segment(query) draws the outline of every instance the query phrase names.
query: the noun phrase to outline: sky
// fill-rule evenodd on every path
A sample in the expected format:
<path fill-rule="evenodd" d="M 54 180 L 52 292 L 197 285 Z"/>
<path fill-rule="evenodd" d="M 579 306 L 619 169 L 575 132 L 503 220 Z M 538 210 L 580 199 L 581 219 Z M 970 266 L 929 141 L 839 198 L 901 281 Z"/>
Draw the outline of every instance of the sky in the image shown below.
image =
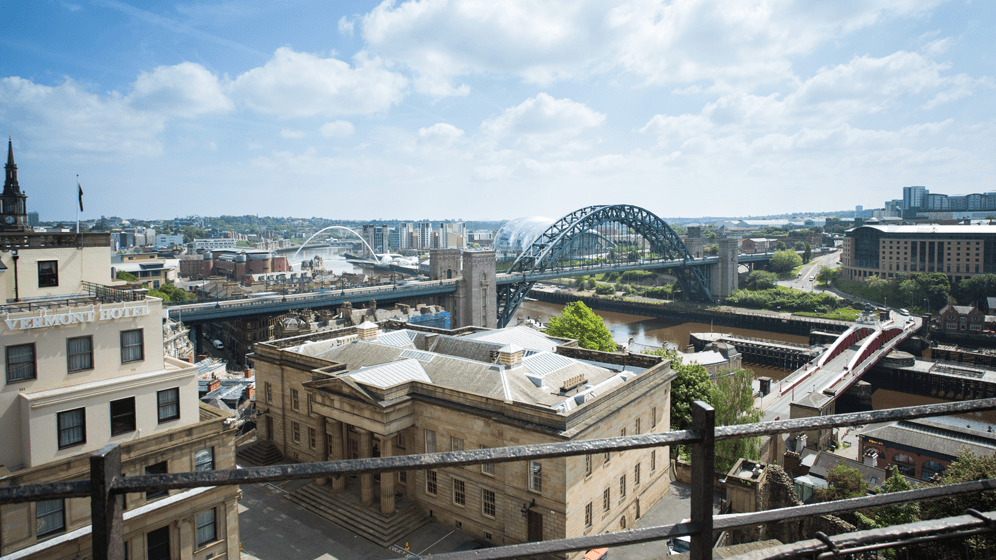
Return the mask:
<path fill-rule="evenodd" d="M 881 207 L 887 199 L 901 198 L 902 186 L 923 185 L 933 192 L 956 194 L 996 191 L 996 4 L 988 0 L 843 0 L 825 1 L 673 0 L 401 0 L 374 2 L 279 0 L 147 2 L 132 0 L 0 0 L 0 135 L 12 138 L 21 187 L 42 220 L 75 219 L 77 175 L 85 193 L 83 219 L 111 216 L 146 219 L 245 214 L 342 219 L 503 219 L 539 215 L 555 218 L 588 205 L 637 204 L 663 217 L 744 216 Z"/>

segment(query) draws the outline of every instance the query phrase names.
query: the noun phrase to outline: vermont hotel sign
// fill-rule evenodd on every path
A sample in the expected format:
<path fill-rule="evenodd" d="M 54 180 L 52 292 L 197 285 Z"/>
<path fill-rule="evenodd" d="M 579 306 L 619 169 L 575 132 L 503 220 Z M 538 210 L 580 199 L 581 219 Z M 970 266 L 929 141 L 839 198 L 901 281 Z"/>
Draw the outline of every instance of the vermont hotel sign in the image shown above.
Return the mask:
<path fill-rule="evenodd" d="M 60 313 L 49 313 L 45 310 L 41 310 L 38 315 L 14 318 L 6 317 L 5 322 L 9 330 L 24 330 L 95 322 L 113 320 L 143 316 L 149 314 L 148 303 L 143 303 L 139 305 L 96 309 Z"/>

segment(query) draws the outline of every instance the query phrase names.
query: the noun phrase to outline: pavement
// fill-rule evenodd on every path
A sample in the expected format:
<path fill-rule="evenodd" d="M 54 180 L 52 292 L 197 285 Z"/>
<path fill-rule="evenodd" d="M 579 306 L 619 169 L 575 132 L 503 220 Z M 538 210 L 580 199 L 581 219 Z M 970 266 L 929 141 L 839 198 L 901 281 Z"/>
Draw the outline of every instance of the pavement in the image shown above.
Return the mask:
<path fill-rule="evenodd" d="M 785 280 L 778 281 L 778 285 L 805 291 L 813 292 L 818 290 L 825 291 L 818 286 L 816 280 L 810 280 L 811 277 L 817 276 L 822 268 L 835 268 L 838 260 L 840 259 L 841 253 L 835 252 L 820 257 L 803 266 L 798 277 Z M 827 293 L 834 293 L 828 290 Z"/>
<path fill-rule="evenodd" d="M 296 480 L 277 484 L 266 483 L 241 485 L 242 499 L 238 506 L 241 542 L 242 560 L 315 560 L 415 558 L 455 551 L 462 544 L 475 538 L 453 527 L 432 522 L 406 536 L 390 547 L 384 548 L 285 498 L 285 494 L 309 484 L 311 480 Z M 689 485 L 674 480 L 665 496 L 632 527 L 639 528 L 678 523 L 690 516 L 690 490 Z M 668 556 L 668 550 L 664 540 L 613 548 L 610 555 L 615 559 L 649 560 Z M 718 493 L 714 498 L 714 512 L 718 514 L 722 499 Z"/>

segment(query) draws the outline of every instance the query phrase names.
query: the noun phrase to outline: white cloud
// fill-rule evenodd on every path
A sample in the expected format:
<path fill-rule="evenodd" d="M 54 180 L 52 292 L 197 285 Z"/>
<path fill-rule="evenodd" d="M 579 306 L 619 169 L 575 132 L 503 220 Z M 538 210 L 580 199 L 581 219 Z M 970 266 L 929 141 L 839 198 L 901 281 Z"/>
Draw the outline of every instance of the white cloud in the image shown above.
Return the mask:
<path fill-rule="evenodd" d="M 467 85 L 454 85 L 459 76 L 486 73 L 512 74 L 543 86 L 557 80 L 622 68 L 649 84 L 706 82 L 726 85 L 736 83 L 777 83 L 792 79 L 791 58 L 830 41 L 889 18 L 917 16 L 944 0 L 870 0 L 862 3 L 806 2 L 775 0 L 747 5 L 741 0 L 693 0 L 665 3 L 655 0 L 637 0 L 611 5 L 595 0 L 511 0 L 504 2 L 482 2 L 471 0 L 410 0 L 402 2 L 384 1 L 360 20 L 362 35 L 370 48 L 389 59 L 404 62 L 416 72 L 415 89 L 433 96 L 466 95 Z"/>
<path fill-rule="evenodd" d="M 321 134 L 325 138 L 342 138 L 350 136 L 356 131 L 353 124 L 347 121 L 338 120 L 323 124 L 319 129 Z"/>
<path fill-rule="evenodd" d="M 451 144 L 456 140 L 464 135 L 464 131 L 454 126 L 447 123 L 438 123 L 429 127 L 420 128 L 418 132 L 418 137 L 420 142 L 435 144 Z"/>
<path fill-rule="evenodd" d="M 208 113 L 224 113 L 230 111 L 234 106 L 225 94 L 217 78 L 201 65 L 190 62 L 184 62 L 173 66 L 161 66 L 150 72 L 141 72 L 133 85 L 133 91 L 128 97 L 129 102 L 138 109 L 156 111 L 173 116 L 186 117 L 194 117 Z"/>
<path fill-rule="evenodd" d="M 559 145 L 579 135 L 586 129 L 601 126 L 605 121 L 606 115 L 593 110 L 584 104 L 567 99 L 556 99 L 545 93 L 540 93 L 536 97 L 528 99 L 519 105 L 505 110 L 499 117 L 482 122 L 482 130 L 488 135 L 495 138 L 515 137 L 517 145 L 532 150 L 540 150 Z"/>
<path fill-rule="evenodd" d="M 115 92 L 103 97 L 84 90 L 73 80 L 67 79 L 58 86 L 40 85 L 19 77 L 0 78 L 0 112 L 6 119 L 16 115 L 16 126 L 23 135 L 55 154 L 121 154 L 151 156 L 161 154 L 162 147 L 158 137 L 164 128 L 165 118 L 161 113 L 136 110 L 121 96 Z"/>
<path fill-rule="evenodd" d="M 342 35 L 352 37 L 354 33 L 354 22 L 350 20 L 343 16 L 338 22 L 338 32 Z"/>
<path fill-rule="evenodd" d="M 285 129 L 286 128 L 281 130 L 279 134 L 281 138 L 290 139 L 298 139 L 306 137 L 306 132 L 302 130 Z"/>
<path fill-rule="evenodd" d="M 263 66 L 248 71 L 236 78 L 231 85 L 231 94 L 253 111 L 285 118 L 297 117 L 371 114 L 383 112 L 402 100 L 408 80 L 399 74 L 386 70 L 379 60 L 357 56 L 355 68 L 335 58 L 322 58 L 309 53 L 300 53 L 286 47 L 280 47 L 273 58 Z"/>

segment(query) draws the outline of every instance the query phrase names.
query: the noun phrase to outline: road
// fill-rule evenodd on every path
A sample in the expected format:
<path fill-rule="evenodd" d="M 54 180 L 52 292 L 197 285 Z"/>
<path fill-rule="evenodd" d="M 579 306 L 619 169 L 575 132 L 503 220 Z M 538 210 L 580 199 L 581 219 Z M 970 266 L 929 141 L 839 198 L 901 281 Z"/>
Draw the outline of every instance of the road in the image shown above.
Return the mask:
<path fill-rule="evenodd" d="M 798 277 L 786 280 L 779 280 L 778 285 L 811 292 L 817 289 L 815 278 L 819 273 L 822 268 L 835 268 L 840 257 L 840 252 L 834 252 L 814 260 L 803 266 Z M 809 279 L 814 276 L 814 280 Z"/>

